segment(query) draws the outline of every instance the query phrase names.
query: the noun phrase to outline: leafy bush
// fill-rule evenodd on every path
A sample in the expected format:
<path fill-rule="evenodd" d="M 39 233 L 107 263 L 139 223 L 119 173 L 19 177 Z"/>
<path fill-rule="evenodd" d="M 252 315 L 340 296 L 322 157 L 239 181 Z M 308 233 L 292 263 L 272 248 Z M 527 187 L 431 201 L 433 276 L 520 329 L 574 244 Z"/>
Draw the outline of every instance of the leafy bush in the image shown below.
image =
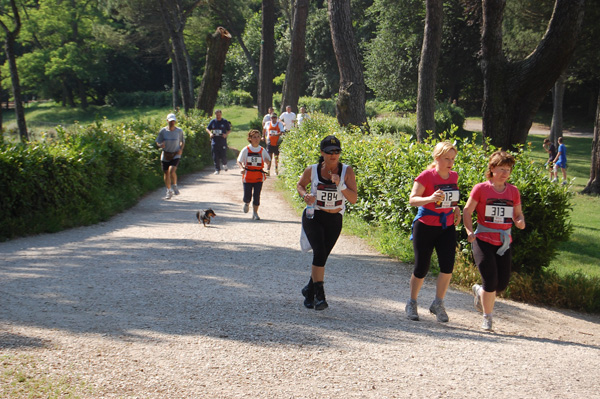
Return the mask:
<path fill-rule="evenodd" d="M 326 99 L 311 97 L 300 97 L 298 107 L 305 106 L 307 110 L 307 112 L 312 113 L 318 112 L 327 115 L 336 117 L 336 105 L 335 100 L 331 99 Z"/>
<path fill-rule="evenodd" d="M 408 237 L 417 209 L 407 204 L 414 178 L 433 161 L 431 152 L 437 140 L 432 139 L 424 143 L 415 143 L 409 135 L 362 135 L 358 129 L 341 129 L 333 119 L 317 114 L 310 121 L 287 135 L 282 148 L 286 165 L 285 180 L 293 191 L 299 175 L 307 164 L 315 162 L 318 156 L 318 145 L 321 139 L 329 134 L 336 134 L 343 144 L 343 161 L 353 165 L 357 176 L 358 200 L 356 204 L 349 206 L 349 211 L 359 215 L 365 220 L 388 225 Z M 523 211 L 527 220 L 531 222 L 524 231 L 513 229 L 514 245 L 514 263 L 517 269 L 530 274 L 538 273 L 547 266 L 556 253 L 557 244 L 568 239 L 571 229 L 569 219 L 570 195 L 564 187 L 551 184 L 545 175 L 542 167 L 532 161 L 528 148 L 516 154 L 517 162 L 511 180 L 519 189 L 523 198 Z M 464 207 L 471 188 L 485 179 L 484 175 L 489 155 L 495 149 L 489 146 L 488 151 L 474 143 L 474 138 L 452 138 L 459 150 L 456 158 L 455 169 L 459 174 L 459 186 L 462 192 L 460 206 Z M 465 230 L 459 230 L 459 238 L 466 244 Z"/>
<path fill-rule="evenodd" d="M 282 145 L 282 155 L 286 168 L 282 179 L 291 192 L 296 193 L 296 184 L 305 167 L 316 162 L 319 156 L 319 142 L 324 137 L 332 133 L 340 138 L 343 150 L 342 161 L 353 166 L 357 176 L 358 202 L 348 206 L 348 218 L 360 218 L 379 228 L 377 247 L 386 253 L 401 257 L 404 261 L 412 262 L 409 235 L 416 208 L 409 206 L 408 199 L 415 177 L 433 161 L 431 154 L 436 139 L 421 144 L 414 142 L 409 135 L 383 135 L 372 133 L 364 136 L 357 128 L 346 129 L 339 127 L 335 119 L 316 113 L 305 124 L 289 133 Z M 564 307 L 592 312 L 600 312 L 600 280 L 575 273 L 562 277 L 546 269 L 551 259 L 555 257 L 557 244 L 568 239 L 572 229 L 569 219 L 571 194 L 564 187 L 550 183 L 541 165 L 532 160 L 530 149 L 526 147 L 516 154 L 517 161 L 510 180 L 519 188 L 527 226 L 525 230 L 513 229 L 513 262 L 516 270 L 509 286 L 502 296 L 533 303 Z M 454 169 L 459 173 L 459 186 L 462 192 L 460 204 L 463 209 L 472 187 L 483 180 L 489 156 L 495 149 L 490 146 L 485 150 L 475 142 L 475 137 L 461 139 L 442 134 L 442 139 L 449 137 L 459 149 Z M 467 242 L 464 229 L 459 229 L 457 256 L 452 282 L 467 287 L 481 280 L 474 264 L 470 246 Z M 432 273 L 437 266 L 432 262 Z"/>
<path fill-rule="evenodd" d="M 397 113 L 401 114 L 414 113 L 416 110 L 416 99 L 409 99 L 400 101 L 382 100 L 376 100 L 368 100 L 366 105 L 375 109 L 378 114 L 389 113 Z"/>
<path fill-rule="evenodd" d="M 242 90 L 231 90 L 233 91 L 220 90 L 218 96 L 217 103 L 226 106 L 234 105 L 238 105 L 246 107 L 252 107 L 254 103 L 254 99 L 250 93 Z"/>
<path fill-rule="evenodd" d="M 131 206 L 145 193 L 162 185 L 162 173 L 159 163 L 159 153 L 154 141 L 164 122 L 155 119 L 147 121 L 137 120 L 114 125 L 105 120 L 86 126 L 80 126 L 77 133 L 69 133 L 58 127 L 59 138 L 55 141 L 35 142 L 24 145 L 11 145 L 0 142 L 0 188 L 4 194 L 0 198 L 0 240 L 22 235 L 57 231 L 65 228 L 94 223 L 105 219 Z M 210 148 L 208 135 L 203 132 L 208 120 L 195 114 L 178 116 L 178 124 L 184 131 L 186 138 L 186 147 L 179 171 L 184 173 L 199 169 L 210 163 Z"/>
<path fill-rule="evenodd" d="M 168 91 L 152 92 L 138 91 L 140 92 L 116 93 L 112 93 L 106 96 L 105 101 L 108 105 L 119 107 L 137 107 L 141 106 L 162 107 L 168 107 L 172 105 L 172 93 Z"/>

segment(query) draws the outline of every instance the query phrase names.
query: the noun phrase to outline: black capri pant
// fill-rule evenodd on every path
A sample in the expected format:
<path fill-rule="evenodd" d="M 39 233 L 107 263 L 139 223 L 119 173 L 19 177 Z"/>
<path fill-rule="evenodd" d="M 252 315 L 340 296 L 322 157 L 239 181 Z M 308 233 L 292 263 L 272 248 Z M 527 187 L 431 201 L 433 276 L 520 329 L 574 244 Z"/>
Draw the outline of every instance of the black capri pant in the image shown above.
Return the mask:
<path fill-rule="evenodd" d="M 472 245 L 474 259 L 482 277 L 484 291 L 489 292 L 496 292 L 500 293 L 506 289 L 510 280 L 512 256 L 512 246 L 505 252 L 503 256 L 498 255 L 496 252 L 500 247 L 476 238 Z"/>
<path fill-rule="evenodd" d="M 315 215 L 313 219 L 307 219 L 305 210 L 302 217 L 302 226 L 311 245 L 313 252 L 313 260 L 312 264 L 315 266 L 324 267 L 328 257 L 338 239 L 342 229 L 343 215 L 339 213 L 329 213 L 324 211 L 316 210 Z"/>
<path fill-rule="evenodd" d="M 260 206 L 260 196 L 263 184 L 263 182 L 249 183 L 244 182 L 243 185 L 244 190 L 243 201 L 245 203 L 250 203 L 251 198 L 253 198 L 253 206 Z"/>
<path fill-rule="evenodd" d="M 453 272 L 455 259 L 456 237 L 456 232 L 453 224 L 444 229 L 440 226 L 433 226 L 427 225 L 419 221 L 415 221 L 413 228 L 413 246 L 415 258 L 414 276 L 420 279 L 424 278 L 427 274 L 429 270 L 433 251 L 435 249 L 437 254 L 440 270 L 443 273 L 449 274 Z"/>

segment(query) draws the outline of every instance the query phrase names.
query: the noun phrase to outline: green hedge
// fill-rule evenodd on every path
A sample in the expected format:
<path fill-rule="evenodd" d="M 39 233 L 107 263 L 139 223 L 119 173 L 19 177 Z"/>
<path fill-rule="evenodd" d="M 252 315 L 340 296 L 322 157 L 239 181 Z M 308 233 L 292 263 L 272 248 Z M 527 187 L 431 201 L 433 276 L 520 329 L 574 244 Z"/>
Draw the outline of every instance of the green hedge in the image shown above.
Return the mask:
<path fill-rule="evenodd" d="M 237 105 L 247 107 L 252 107 L 254 104 L 254 99 L 250 93 L 242 90 L 234 90 L 230 91 L 224 90 L 220 90 L 218 96 L 217 103 L 226 106 Z"/>
<path fill-rule="evenodd" d="M 333 133 L 340 138 L 343 150 L 342 161 L 353 166 L 357 176 L 358 202 L 348 206 L 348 213 L 379 227 L 384 233 L 380 248 L 403 247 L 397 251 L 391 250 L 387 253 L 411 253 L 409 238 L 411 225 L 417 210 L 407 203 L 415 177 L 433 161 L 431 154 L 436 139 L 420 144 L 407 134 L 363 134 L 357 129 L 340 128 L 335 119 L 317 113 L 299 128 L 288 133 L 281 148 L 285 171 L 282 178 L 290 192 L 295 193 L 297 181 L 306 166 L 317 161 L 319 154 L 319 141 L 326 136 Z M 546 268 L 556 255 L 558 244 L 569 239 L 572 229 L 570 221 L 571 196 L 566 187 L 550 183 L 542 165 L 533 161 L 530 150 L 527 146 L 515 154 L 517 161 L 510 182 L 519 188 L 527 226 L 525 230 L 513 229 L 514 246 L 513 259 L 516 272 L 509 288 L 504 295 L 514 299 L 599 313 L 600 307 L 597 298 L 600 291 L 600 279 L 586 279 L 576 275 L 560 278 Z M 485 180 L 484 174 L 490 153 L 496 150 L 490 146 L 486 151 L 471 138 L 460 138 L 448 135 L 459 149 L 454 168 L 459 174 L 459 186 L 461 190 L 460 208 L 464 207 L 471 189 L 476 184 Z M 467 287 L 479 280 L 479 275 L 474 265 L 470 246 L 466 240 L 466 234 L 462 226 L 458 230 L 459 248 L 453 281 Z"/>
<path fill-rule="evenodd" d="M 120 124 L 111 124 L 105 120 L 86 126 L 80 126 L 77 133 L 70 133 L 58 128 L 59 136 L 56 141 L 34 142 L 24 145 L 11 145 L 0 142 L 0 189 L 3 194 L 0 198 L 0 239 L 45 232 L 52 232 L 75 226 L 91 224 L 103 220 L 135 204 L 143 194 L 162 185 L 162 173 L 159 160 L 160 152 L 153 143 L 160 128 L 165 125 L 164 121 L 154 119 L 149 121 L 136 120 Z M 179 172 L 183 174 L 199 169 L 210 163 L 210 146 L 208 136 L 204 130 L 208 120 L 195 114 L 178 116 L 178 125 L 185 131 L 186 145 Z"/>
<path fill-rule="evenodd" d="M 433 139 L 423 144 L 417 143 L 410 135 L 363 135 L 357 130 L 340 129 L 334 119 L 316 115 L 310 122 L 287 135 L 282 147 L 286 164 L 286 178 L 290 178 L 289 187 L 295 190 L 295 179 L 306 165 L 316 160 L 319 140 L 329 134 L 336 134 L 343 143 L 343 160 L 354 167 L 357 175 L 358 193 L 358 203 L 349 207 L 350 211 L 360 215 L 364 220 L 389 224 L 400 233 L 408 236 L 417 209 L 407 204 L 414 180 L 432 161 L 431 151 L 437 141 Z M 518 269 L 531 274 L 539 271 L 549 265 L 551 259 L 555 256 L 557 243 L 568 240 L 572 228 L 569 220 L 571 195 L 565 187 L 553 184 L 547 179 L 542 166 L 533 162 L 528 148 L 514 155 L 518 159 L 510 181 L 519 188 L 523 199 L 523 211 L 527 220 L 532 221 L 525 230 L 512 229 L 515 245 L 514 263 Z M 464 139 L 452 137 L 459 150 L 454 168 L 459 174 L 459 186 L 461 190 L 461 209 L 465 205 L 469 192 L 474 185 L 484 180 L 484 175 L 489 155 L 495 150 L 491 145 L 487 151 L 470 138 Z M 465 232 L 461 230 L 459 236 L 461 240 L 466 240 Z"/>

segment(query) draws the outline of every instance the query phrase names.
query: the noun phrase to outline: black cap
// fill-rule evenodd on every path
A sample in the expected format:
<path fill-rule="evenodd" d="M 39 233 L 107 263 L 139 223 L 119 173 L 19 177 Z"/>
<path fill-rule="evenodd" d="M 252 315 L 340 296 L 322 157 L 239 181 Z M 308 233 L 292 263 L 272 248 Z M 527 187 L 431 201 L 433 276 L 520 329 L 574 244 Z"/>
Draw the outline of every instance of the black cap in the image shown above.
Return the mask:
<path fill-rule="evenodd" d="M 341 145 L 339 139 L 332 135 L 329 135 L 321 141 L 320 146 L 321 151 L 327 152 L 333 150 L 341 150 Z"/>

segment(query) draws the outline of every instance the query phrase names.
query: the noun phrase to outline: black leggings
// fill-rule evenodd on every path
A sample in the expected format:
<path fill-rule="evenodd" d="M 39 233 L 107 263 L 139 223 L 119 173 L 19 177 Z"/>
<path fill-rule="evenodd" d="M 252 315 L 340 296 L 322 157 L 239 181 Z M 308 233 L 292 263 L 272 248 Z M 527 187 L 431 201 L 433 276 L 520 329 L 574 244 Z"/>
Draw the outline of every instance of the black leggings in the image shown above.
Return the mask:
<path fill-rule="evenodd" d="M 496 252 L 500 247 L 476 238 L 472 245 L 473 255 L 481 275 L 483 283 L 483 289 L 487 292 L 502 292 L 507 288 L 510 278 L 511 271 L 512 251 L 512 246 L 505 252 L 503 256 L 498 255 Z"/>
<path fill-rule="evenodd" d="M 424 278 L 429 271 L 432 253 L 435 247 L 438 259 L 440 270 L 443 273 L 449 274 L 453 272 L 455 259 L 456 237 L 456 232 L 453 224 L 444 229 L 440 226 L 433 226 L 427 225 L 419 221 L 415 221 L 413 228 L 413 246 L 415 258 L 414 276 L 420 279 Z"/>
<path fill-rule="evenodd" d="M 313 219 L 307 219 L 305 210 L 302 217 L 302 226 L 311 245 L 313 252 L 313 260 L 312 264 L 315 266 L 324 267 L 328 257 L 336 242 L 341 232 L 343 217 L 341 213 L 332 213 L 316 210 L 315 215 Z"/>
<path fill-rule="evenodd" d="M 263 182 L 249 183 L 244 182 L 243 185 L 244 190 L 243 203 L 250 203 L 251 198 L 253 198 L 253 206 L 260 206 L 260 198 Z"/>

